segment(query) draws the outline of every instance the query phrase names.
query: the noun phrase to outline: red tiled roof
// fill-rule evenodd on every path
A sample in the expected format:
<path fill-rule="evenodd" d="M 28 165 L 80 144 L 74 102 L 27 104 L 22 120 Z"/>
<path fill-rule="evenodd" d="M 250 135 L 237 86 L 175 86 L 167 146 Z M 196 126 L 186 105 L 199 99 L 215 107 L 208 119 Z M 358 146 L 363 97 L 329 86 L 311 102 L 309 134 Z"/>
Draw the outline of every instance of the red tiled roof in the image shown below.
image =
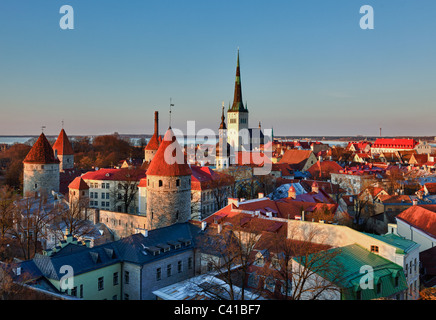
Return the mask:
<path fill-rule="evenodd" d="M 59 159 L 55 158 L 53 150 L 50 144 L 47 139 L 42 132 L 38 139 L 29 152 L 23 162 L 24 163 L 50 164 L 59 163 Z"/>
<path fill-rule="evenodd" d="M 289 149 L 291 150 L 286 150 L 284 154 L 280 160 L 279 163 L 287 163 L 291 165 L 293 169 L 299 170 L 303 168 L 306 162 L 310 156 L 313 152 L 310 150 L 303 150 Z"/>
<path fill-rule="evenodd" d="M 102 169 L 88 172 L 82 175 L 82 179 L 87 180 L 101 180 L 116 181 L 120 181 L 139 180 L 147 176 L 145 170 L 131 168 L 133 169 L 125 168 L 119 169 Z"/>
<path fill-rule="evenodd" d="M 139 185 L 138 183 L 138 188 L 143 187 L 147 187 L 147 180 L 146 178 L 142 178 L 140 181 Z"/>
<path fill-rule="evenodd" d="M 74 155 L 74 152 L 70 142 L 64 130 L 65 129 L 62 129 L 56 141 L 53 146 L 53 150 L 57 150 L 57 155 Z"/>
<path fill-rule="evenodd" d="M 330 178 L 330 174 L 333 173 L 339 173 L 339 171 L 344 169 L 337 163 L 338 162 L 325 160 L 326 161 L 318 161 L 308 169 L 308 171 L 315 179 L 316 177 L 323 178 Z"/>
<path fill-rule="evenodd" d="M 149 141 L 146 147 L 145 146 L 145 150 L 158 150 L 160 143 L 158 136 L 155 134 L 153 134 L 153 135 Z"/>
<path fill-rule="evenodd" d="M 184 154 L 171 128 L 169 128 L 166 133 L 163 139 L 147 170 L 147 175 L 162 176 L 182 176 L 191 175 L 192 172 L 189 166 L 185 160 Z"/>
<path fill-rule="evenodd" d="M 436 205 L 414 205 L 407 209 L 397 216 L 397 218 L 430 235 L 436 238 Z"/>
<path fill-rule="evenodd" d="M 398 139 L 394 138 L 392 139 L 384 138 L 380 138 L 375 141 L 375 142 L 372 147 L 375 148 L 400 148 L 413 149 L 418 143 L 416 140 L 412 139 Z"/>
<path fill-rule="evenodd" d="M 412 202 L 410 196 L 406 195 L 379 195 L 378 197 L 381 202 L 386 203 L 398 203 L 411 204 Z"/>
<path fill-rule="evenodd" d="M 204 166 L 203 167 L 191 165 L 191 172 L 192 170 L 191 179 L 191 190 L 199 190 L 216 187 L 219 187 L 232 184 L 234 178 L 232 176 L 222 173 L 213 171 L 210 167 Z M 219 185 L 214 186 L 213 182 L 220 179 Z"/>
<path fill-rule="evenodd" d="M 89 187 L 86 183 L 82 178 L 83 177 L 77 177 L 69 184 L 68 188 L 70 189 L 81 190 L 85 190 L 89 189 Z"/>
<path fill-rule="evenodd" d="M 424 185 L 427 190 L 429 194 L 433 195 L 436 194 L 436 183 L 425 183 Z"/>

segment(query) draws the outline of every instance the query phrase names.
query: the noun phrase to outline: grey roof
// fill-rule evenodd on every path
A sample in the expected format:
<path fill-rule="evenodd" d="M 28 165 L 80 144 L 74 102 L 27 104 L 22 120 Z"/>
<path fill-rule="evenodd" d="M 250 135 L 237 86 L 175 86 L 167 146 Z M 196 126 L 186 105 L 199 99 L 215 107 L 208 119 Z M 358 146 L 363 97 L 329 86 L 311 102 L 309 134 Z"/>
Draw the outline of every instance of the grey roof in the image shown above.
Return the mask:
<path fill-rule="evenodd" d="M 129 262 L 141 265 L 179 253 L 185 250 L 192 250 L 195 244 L 197 235 L 200 228 L 188 222 L 177 224 L 167 227 L 149 231 L 147 238 L 139 233 L 130 236 L 117 241 L 108 243 L 90 248 L 82 245 L 77 245 L 70 243 L 51 256 L 36 254 L 32 261 L 38 270 L 45 276 L 51 279 L 58 280 L 66 273 L 60 273 L 62 266 L 67 265 L 72 267 L 75 275 L 80 274 L 121 262 Z M 169 249 L 165 253 L 162 247 Z M 181 244 L 176 248 L 177 243 Z M 30 267 L 33 264 L 29 262 Z"/>

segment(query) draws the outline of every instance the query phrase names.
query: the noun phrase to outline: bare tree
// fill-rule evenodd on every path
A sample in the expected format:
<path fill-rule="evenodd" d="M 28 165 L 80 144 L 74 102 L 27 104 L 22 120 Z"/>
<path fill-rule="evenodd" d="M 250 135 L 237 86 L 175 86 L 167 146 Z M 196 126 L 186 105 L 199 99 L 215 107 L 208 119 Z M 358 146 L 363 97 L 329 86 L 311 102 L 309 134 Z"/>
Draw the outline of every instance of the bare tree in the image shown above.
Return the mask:
<path fill-rule="evenodd" d="M 81 238 L 92 233 L 94 230 L 92 223 L 90 223 L 89 218 L 87 213 L 87 209 L 88 199 L 76 199 L 70 202 L 68 207 L 59 206 L 53 222 L 55 232 L 59 241 L 63 240 L 63 228 L 65 227 L 65 231 L 77 238 Z"/>
<path fill-rule="evenodd" d="M 14 217 L 14 228 L 12 232 L 14 236 L 18 239 L 24 259 L 28 260 L 32 258 L 37 251 L 38 253 L 40 241 L 46 239 L 46 234 L 45 232 L 47 225 L 51 224 L 58 209 L 55 207 L 46 206 L 47 196 L 43 194 L 37 198 L 27 197 L 18 202 L 17 203 L 17 210 Z"/>
<path fill-rule="evenodd" d="M 292 293 L 290 297 L 293 300 L 315 300 L 320 298 L 323 294 L 336 293 L 340 290 L 341 275 L 344 267 L 334 258 L 341 252 L 338 250 L 326 250 L 330 247 L 327 245 L 329 234 L 315 223 L 306 223 L 303 225 L 293 224 L 288 231 L 288 243 L 285 248 L 294 254 L 291 276 Z M 329 274 L 328 281 L 324 276 Z"/>
<path fill-rule="evenodd" d="M 144 175 L 144 170 L 135 168 L 127 168 L 119 170 L 121 171 L 118 174 L 118 184 L 112 189 L 111 193 L 114 200 L 113 207 L 114 205 L 114 211 L 121 204 L 122 208 L 122 212 L 128 213 L 132 205 L 135 205 L 136 197 L 138 190 L 138 185 L 140 180 Z"/>
<path fill-rule="evenodd" d="M 9 186 L 4 186 L 0 188 L 0 240 L 2 243 L 5 239 L 6 235 L 9 231 L 13 229 L 13 222 L 14 214 L 17 208 L 15 203 L 18 199 L 18 197 Z"/>
<path fill-rule="evenodd" d="M 205 264 L 208 272 L 214 273 L 218 278 L 224 281 L 225 286 L 220 285 L 219 288 L 208 288 L 209 292 L 221 292 L 225 291 L 230 300 L 245 300 L 248 276 L 250 266 L 254 263 L 253 256 L 254 249 L 259 238 L 260 234 L 255 224 L 246 224 L 246 215 L 240 215 L 231 220 L 233 222 L 226 222 L 215 227 L 207 228 L 199 239 L 199 246 L 202 258 L 202 264 Z"/>
<path fill-rule="evenodd" d="M 214 199 L 215 206 L 218 210 L 224 207 L 227 203 L 227 199 L 232 196 L 232 187 L 234 184 L 234 177 L 230 175 L 221 173 L 216 173 L 217 175 L 210 180 L 207 185 L 207 189 L 211 189 L 212 195 Z"/>

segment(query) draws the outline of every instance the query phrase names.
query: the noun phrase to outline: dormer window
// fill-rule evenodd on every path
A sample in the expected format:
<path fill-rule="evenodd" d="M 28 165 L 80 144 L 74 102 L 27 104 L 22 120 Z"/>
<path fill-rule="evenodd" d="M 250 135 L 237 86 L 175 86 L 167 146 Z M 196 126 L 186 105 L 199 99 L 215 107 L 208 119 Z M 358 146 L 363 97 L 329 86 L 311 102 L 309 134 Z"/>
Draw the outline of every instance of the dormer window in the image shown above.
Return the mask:
<path fill-rule="evenodd" d="M 371 247 L 371 252 L 375 253 L 379 253 L 379 248 L 380 247 L 373 245 Z"/>

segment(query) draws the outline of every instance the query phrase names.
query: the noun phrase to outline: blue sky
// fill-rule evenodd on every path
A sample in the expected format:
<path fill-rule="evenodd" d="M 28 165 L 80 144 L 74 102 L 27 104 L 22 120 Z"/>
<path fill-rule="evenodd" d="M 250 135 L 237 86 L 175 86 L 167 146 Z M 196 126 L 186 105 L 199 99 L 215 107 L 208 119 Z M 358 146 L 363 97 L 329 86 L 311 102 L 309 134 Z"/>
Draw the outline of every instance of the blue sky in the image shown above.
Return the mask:
<path fill-rule="evenodd" d="M 172 126 L 186 131 L 186 121 L 196 120 L 196 129 L 207 128 L 218 129 L 222 100 L 227 105 L 233 98 L 237 47 L 240 48 L 242 92 L 250 112 L 250 125 L 256 127 L 261 120 L 263 127 L 273 127 L 275 135 L 378 135 L 381 126 L 385 135 L 436 135 L 434 130 L 436 91 L 436 20 L 434 16 L 436 1 L 388 0 L 378 1 L 362 0 L 306 1 L 206 0 L 113 1 L 109 0 L 1 0 L 0 8 L 0 135 L 39 134 L 43 125 L 47 134 L 59 134 L 62 119 L 67 134 L 152 133 L 154 110 L 160 111 L 161 133 L 168 125 L 169 98 L 173 100 Z M 67 4 L 74 8 L 75 30 L 63 30 L 59 27 L 60 7 Z M 375 30 L 362 30 L 359 26 L 361 5 L 374 6 Z"/>

